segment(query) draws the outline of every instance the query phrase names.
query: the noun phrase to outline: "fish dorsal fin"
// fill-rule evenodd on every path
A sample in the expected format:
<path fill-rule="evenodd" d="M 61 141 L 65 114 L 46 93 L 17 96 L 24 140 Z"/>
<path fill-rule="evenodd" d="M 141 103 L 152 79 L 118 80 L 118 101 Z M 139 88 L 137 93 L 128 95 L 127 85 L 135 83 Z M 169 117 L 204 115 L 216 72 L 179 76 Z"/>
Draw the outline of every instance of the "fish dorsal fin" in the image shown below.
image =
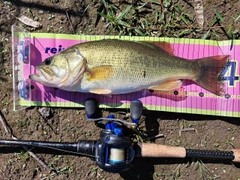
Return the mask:
<path fill-rule="evenodd" d="M 167 91 L 177 89 L 181 87 L 182 85 L 182 80 L 169 80 L 161 84 L 149 87 L 148 89 L 154 90 L 158 90 Z"/>
<path fill-rule="evenodd" d="M 109 65 L 101 65 L 103 66 L 98 66 L 87 70 L 86 72 L 87 78 L 90 81 L 101 80 L 105 80 L 111 78 L 113 75 L 113 67 Z"/>
<path fill-rule="evenodd" d="M 174 55 L 174 50 L 171 45 L 172 44 L 162 41 L 158 42 L 152 41 L 143 41 L 143 43 L 150 45 L 155 48 L 160 49 L 172 55 Z"/>

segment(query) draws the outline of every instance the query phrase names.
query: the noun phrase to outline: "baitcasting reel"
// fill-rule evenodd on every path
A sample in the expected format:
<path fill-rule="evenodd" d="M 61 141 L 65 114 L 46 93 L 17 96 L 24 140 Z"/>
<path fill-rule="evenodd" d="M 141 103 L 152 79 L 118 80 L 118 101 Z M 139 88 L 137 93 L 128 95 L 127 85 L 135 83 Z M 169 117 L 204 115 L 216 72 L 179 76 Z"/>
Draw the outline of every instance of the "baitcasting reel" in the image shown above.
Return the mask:
<path fill-rule="evenodd" d="M 111 172 L 120 172 L 126 170 L 130 168 L 130 164 L 135 156 L 135 152 L 133 148 L 133 141 L 128 137 L 124 136 L 122 124 L 126 124 L 135 126 L 138 123 L 142 113 L 143 106 L 141 101 L 137 100 L 132 101 L 130 107 L 130 114 L 132 121 L 132 123 L 119 119 L 115 119 L 114 115 L 110 115 L 105 118 L 96 118 L 95 116 L 97 108 L 97 102 L 94 98 L 90 98 L 85 101 L 85 108 L 87 115 L 88 119 L 99 122 L 103 121 L 107 121 L 107 123 L 104 130 L 100 133 L 100 137 L 97 142 L 95 146 L 95 159 L 97 164 L 104 170 Z"/>

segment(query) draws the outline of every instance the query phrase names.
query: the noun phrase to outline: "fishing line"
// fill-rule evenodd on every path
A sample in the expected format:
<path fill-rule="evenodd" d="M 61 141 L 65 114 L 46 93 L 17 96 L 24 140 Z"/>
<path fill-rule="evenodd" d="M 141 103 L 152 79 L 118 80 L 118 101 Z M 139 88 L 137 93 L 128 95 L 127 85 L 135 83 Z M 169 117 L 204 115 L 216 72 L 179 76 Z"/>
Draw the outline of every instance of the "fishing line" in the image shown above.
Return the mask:
<path fill-rule="evenodd" d="M 81 155 L 94 158 L 98 158 L 98 156 L 90 155 L 86 153 L 83 153 L 69 150 L 65 150 L 53 147 L 43 146 L 39 146 L 41 145 L 37 146 L 34 147 L 42 147 L 54 150 L 57 150 L 63 152 L 70 153 L 74 154 Z"/>
<path fill-rule="evenodd" d="M 116 122 L 114 121 L 120 122 L 124 124 L 135 126 L 136 126 L 136 123 L 133 123 L 129 122 L 119 119 L 108 118 L 104 118 L 100 117 L 102 118 L 88 118 L 89 121 L 111 121 Z"/>
<path fill-rule="evenodd" d="M 116 164 L 119 163 L 123 163 L 125 160 L 125 149 L 123 148 L 110 148 L 109 162 Z"/>

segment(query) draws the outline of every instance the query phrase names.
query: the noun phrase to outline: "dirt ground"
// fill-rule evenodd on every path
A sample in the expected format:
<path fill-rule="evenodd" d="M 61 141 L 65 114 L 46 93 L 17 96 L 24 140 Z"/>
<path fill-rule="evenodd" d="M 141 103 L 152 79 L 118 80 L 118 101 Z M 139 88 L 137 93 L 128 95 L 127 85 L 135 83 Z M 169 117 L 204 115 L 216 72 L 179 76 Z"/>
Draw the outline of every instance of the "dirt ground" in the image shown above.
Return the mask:
<path fill-rule="evenodd" d="M 57 0 L 11 0 L 5 1 L 1 0 L 0 5 L 0 80 L 1 85 L 0 90 L 0 109 L 12 130 L 12 132 L 18 139 L 27 140 L 74 142 L 81 140 L 94 140 L 98 139 L 101 128 L 95 126 L 95 124 L 87 121 L 86 114 L 84 109 L 73 109 L 51 108 L 51 115 L 47 118 L 43 118 L 38 111 L 38 107 L 33 107 L 13 113 L 12 88 L 11 31 L 11 25 L 17 23 L 32 32 L 45 32 L 54 33 L 102 35 L 106 34 L 109 29 L 105 27 L 107 22 L 100 20 L 96 28 L 97 11 L 102 1 L 76 0 L 67 1 Z M 240 165 L 229 162 L 191 159 L 151 159 L 135 158 L 133 162 L 133 167 L 128 171 L 118 174 L 114 174 L 102 171 L 94 162 L 93 159 L 80 156 L 61 154 L 51 154 L 46 150 L 36 153 L 47 165 L 58 173 L 50 172 L 21 148 L 7 147 L 0 147 L 0 179 L 110 179 L 142 179 L 146 180 L 151 179 L 224 179 L 235 180 L 240 179 Z M 240 131 L 240 122 L 239 118 L 208 116 L 148 111 L 144 111 L 141 120 L 141 126 L 143 130 L 151 130 L 148 135 L 151 136 L 163 133 L 164 137 L 156 139 L 153 143 L 188 147 L 189 148 L 218 150 L 227 150 L 240 147 L 239 135 Z M 206 21 L 212 18 L 214 8 L 221 12 L 226 21 L 239 14 L 240 8 L 240 1 L 214 1 L 204 0 L 206 16 Z M 30 28 L 22 24 L 15 18 L 22 14 L 39 21 L 43 26 L 37 29 Z M 1 139 L 11 139 L 1 126 L 0 131 Z M 185 1 L 180 1 L 182 5 L 188 8 L 191 12 L 193 8 L 189 5 L 192 1 Z M 179 136 L 179 130 L 183 127 L 190 128 L 189 131 L 183 132 Z M 105 115 L 111 112 L 111 110 L 105 109 L 101 111 Z M 118 5 L 126 1 L 117 1 Z M 65 12 L 68 12 L 69 20 Z M 222 39 L 227 39 L 223 35 Z"/>

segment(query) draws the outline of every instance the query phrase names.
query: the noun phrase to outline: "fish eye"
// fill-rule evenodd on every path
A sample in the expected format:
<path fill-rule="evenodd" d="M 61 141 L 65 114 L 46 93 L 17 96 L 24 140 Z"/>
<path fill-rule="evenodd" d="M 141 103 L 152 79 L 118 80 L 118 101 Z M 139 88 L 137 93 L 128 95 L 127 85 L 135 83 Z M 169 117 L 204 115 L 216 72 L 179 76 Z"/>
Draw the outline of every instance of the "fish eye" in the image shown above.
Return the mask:
<path fill-rule="evenodd" d="M 52 59 L 48 58 L 45 60 L 45 65 L 50 65 L 52 61 Z"/>

